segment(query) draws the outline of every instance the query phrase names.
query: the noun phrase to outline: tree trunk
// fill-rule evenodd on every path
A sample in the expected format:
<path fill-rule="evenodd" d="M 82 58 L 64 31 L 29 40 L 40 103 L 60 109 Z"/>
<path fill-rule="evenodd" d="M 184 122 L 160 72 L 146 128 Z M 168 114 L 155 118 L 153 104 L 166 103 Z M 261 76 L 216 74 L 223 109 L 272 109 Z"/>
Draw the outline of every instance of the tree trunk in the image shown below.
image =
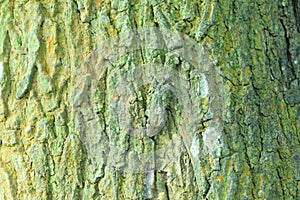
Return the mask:
<path fill-rule="evenodd" d="M 19 1 L 1 0 L 0 5 L 0 164 L 0 199 L 300 199 L 300 10 L 300 0 L 259 0 L 255 1 L 235 0 L 140 1 L 103 1 L 93 0 Z"/>

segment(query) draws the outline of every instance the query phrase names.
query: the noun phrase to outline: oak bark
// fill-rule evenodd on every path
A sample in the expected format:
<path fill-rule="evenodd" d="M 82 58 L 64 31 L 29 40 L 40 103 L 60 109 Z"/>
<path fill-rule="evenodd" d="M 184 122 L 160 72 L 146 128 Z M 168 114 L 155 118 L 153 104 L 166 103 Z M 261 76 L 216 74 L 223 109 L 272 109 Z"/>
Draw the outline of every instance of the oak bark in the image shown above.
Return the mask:
<path fill-rule="evenodd" d="M 300 199 L 300 193 L 300 1 L 294 0 L 223 0 L 149 1 L 141 0 L 125 1 L 113 0 L 57 0 L 53 1 L 43 0 L 1 0 L 0 6 L 0 199 Z M 148 40 L 155 49 L 143 44 L 142 39 Z M 195 43 L 201 51 L 201 57 L 192 47 Z M 130 32 L 128 41 L 125 34 L 131 30 L 137 32 Z M 135 33 L 146 28 L 135 38 Z M 184 54 L 175 54 L 181 49 Z"/>

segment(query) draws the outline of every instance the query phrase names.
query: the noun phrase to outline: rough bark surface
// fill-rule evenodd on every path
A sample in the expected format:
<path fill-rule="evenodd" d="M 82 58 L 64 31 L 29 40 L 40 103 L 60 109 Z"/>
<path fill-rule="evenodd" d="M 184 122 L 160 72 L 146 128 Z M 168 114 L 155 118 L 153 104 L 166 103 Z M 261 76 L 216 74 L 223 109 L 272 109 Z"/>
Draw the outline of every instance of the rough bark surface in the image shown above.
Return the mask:
<path fill-rule="evenodd" d="M 299 0 L 246 0 L 188 0 L 184 1 L 142 0 L 107 1 L 103 0 L 39 0 L 0 0 L 0 188 L 0 199 L 212 199 L 300 199 L 300 4 Z M 131 33 L 126 41 L 126 30 L 142 30 L 146 27 L 155 27 L 149 33 L 144 31 L 133 40 Z M 171 41 L 164 29 L 180 35 Z M 145 45 L 134 47 L 137 40 L 141 42 L 150 40 L 150 46 Z M 194 44 L 199 45 L 198 51 L 193 48 L 186 50 Z"/>

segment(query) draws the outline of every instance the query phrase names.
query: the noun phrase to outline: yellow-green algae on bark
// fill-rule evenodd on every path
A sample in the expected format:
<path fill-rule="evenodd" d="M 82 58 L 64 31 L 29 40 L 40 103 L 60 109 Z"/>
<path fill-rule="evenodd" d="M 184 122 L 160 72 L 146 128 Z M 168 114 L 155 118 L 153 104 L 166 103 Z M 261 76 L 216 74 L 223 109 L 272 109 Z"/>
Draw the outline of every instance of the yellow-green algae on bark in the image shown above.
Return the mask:
<path fill-rule="evenodd" d="M 72 0 L 58 1 L 0 0 L 0 199 L 296 199 L 300 198 L 300 132 L 300 78 L 300 34 L 300 1 L 242 0 L 164 1 L 160 0 L 148 1 L 140 0 L 124 1 Z M 180 45 L 180 40 L 171 41 L 164 29 L 172 33 L 181 32 L 184 39 L 191 39 L 204 49 L 206 56 L 187 59 L 194 52 L 190 45 Z M 212 70 L 201 74 L 197 69 L 204 66 L 194 66 L 191 59 L 208 59 Z M 132 40 L 133 32 L 126 41 L 126 31 L 142 30 L 146 27 L 156 27 L 153 35 L 141 34 Z M 140 48 L 143 38 L 162 48 Z M 165 72 L 177 74 L 170 84 L 163 75 L 153 76 Z M 119 35 L 124 41 L 116 39 L 106 48 L 99 44 Z M 142 130 L 149 126 L 155 130 L 155 135 L 144 135 Z M 186 54 L 175 54 L 179 46 L 188 49 Z M 180 97 L 188 93 L 190 102 L 181 103 Z M 188 88 L 182 94 L 171 88 Z M 184 138 L 180 130 L 189 130 Z M 187 112 L 185 105 L 191 105 L 191 112 Z M 104 59 L 99 52 L 109 56 Z M 151 72 L 152 76 L 147 76 L 147 70 Z M 222 107 L 215 103 L 221 101 Z M 217 127 L 213 122 L 221 123 Z"/>

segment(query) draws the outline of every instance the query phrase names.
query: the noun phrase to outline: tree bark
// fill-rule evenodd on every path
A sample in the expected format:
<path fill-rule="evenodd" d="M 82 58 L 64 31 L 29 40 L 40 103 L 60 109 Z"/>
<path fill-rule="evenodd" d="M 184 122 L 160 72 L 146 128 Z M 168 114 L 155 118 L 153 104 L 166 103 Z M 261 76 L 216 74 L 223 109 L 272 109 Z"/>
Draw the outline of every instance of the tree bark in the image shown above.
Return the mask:
<path fill-rule="evenodd" d="M 300 0 L 266 0 L 248 1 L 242 0 L 164 1 L 160 0 L 108 1 L 89 0 L 21 1 L 1 0 L 0 5 L 0 194 L 1 199 L 300 199 L 300 23 Z"/>

